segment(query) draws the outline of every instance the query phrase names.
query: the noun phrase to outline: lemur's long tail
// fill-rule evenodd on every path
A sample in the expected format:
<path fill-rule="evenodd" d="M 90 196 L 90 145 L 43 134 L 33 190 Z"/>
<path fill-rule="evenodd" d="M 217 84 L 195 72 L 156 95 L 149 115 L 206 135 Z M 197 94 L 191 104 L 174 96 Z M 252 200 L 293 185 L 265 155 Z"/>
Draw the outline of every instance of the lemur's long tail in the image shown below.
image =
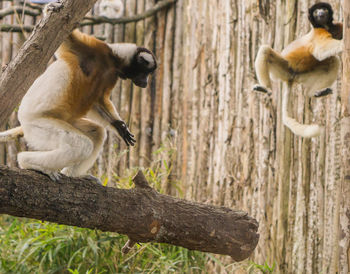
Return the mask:
<path fill-rule="evenodd" d="M 21 126 L 15 128 L 13 128 L 3 132 L 0 132 L 0 142 L 6 142 L 10 140 L 15 139 L 15 138 L 23 136 L 23 131 Z"/>
<path fill-rule="evenodd" d="M 302 124 L 298 122 L 294 119 L 288 116 L 288 109 L 287 111 L 288 104 L 289 94 L 292 87 L 292 84 L 288 84 L 288 88 L 286 92 L 284 92 L 282 100 L 282 120 L 284 125 L 286 126 L 296 135 L 303 136 L 301 137 L 308 138 L 316 137 L 318 136 L 323 132 L 324 128 L 316 124 Z"/>

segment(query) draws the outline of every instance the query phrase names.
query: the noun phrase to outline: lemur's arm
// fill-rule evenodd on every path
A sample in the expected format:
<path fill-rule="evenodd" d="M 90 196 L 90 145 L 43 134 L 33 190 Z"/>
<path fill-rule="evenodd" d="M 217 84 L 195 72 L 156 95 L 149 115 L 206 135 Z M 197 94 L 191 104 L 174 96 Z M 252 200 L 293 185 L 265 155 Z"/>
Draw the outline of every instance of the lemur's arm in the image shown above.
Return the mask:
<path fill-rule="evenodd" d="M 126 124 L 121 118 L 110 99 L 105 97 L 103 100 L 95 104 L 88 114 L 88 117 L 98 122 L 105 127 L 107 127 L 115 133 L 119 134 L 123 139 L 128 147 L 129 145 L 133 146 L 136 141 L 133 134 L 129 130 L 126 125 Z"/>
<path fill-rule="evenodd" d="M 319 61 L 322 61 L 332 56 L 334 56 L 342 52 L 343 50 L 343 41 L 332 38 L 332 36 L 327 30 L 323 29 L 317 29 L 317 33 L 315 29 L 315 39 L 314 39 L 312 48 L 311 52 L 314 57 Z"/>

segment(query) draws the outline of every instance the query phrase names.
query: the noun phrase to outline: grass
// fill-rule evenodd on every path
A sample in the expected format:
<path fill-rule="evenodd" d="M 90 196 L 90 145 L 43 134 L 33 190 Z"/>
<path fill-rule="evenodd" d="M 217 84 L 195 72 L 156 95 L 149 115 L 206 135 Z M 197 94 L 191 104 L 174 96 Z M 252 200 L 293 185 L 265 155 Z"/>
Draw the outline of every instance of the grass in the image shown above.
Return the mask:
<path fill-rule="evenodd" d="M 208 261 L 220 267 L 221 273 L 234 273 L 239 269 L 241 273 L 273 273 L 274 267 L 269 267 L 266 263 L 262 265 L 247 261 L 240 263 L 224 263 L 219 260 L 223 257 L 201 252 L 193 251 L 183 248 L 164 244 L 150 243 L 135 246 L 129 254 L 123 255 L 120 250 L 127 241 L 127 237 L 118 234 L 62 225 L 34 220 L 3 215 L 0 219 L 0 273 L 70 273 L 74 274 L 87 273 L 213 273 L 213 270 L 208 271 Z"/>
<path fill-rule="evenodd" d="M 0 273 L 145 273 L 164 273 L 175 272 L 198 273 L 204 271 L 207 258 L 205 253 L 197 252 L 178 247 L 162 244 L 144 244 L 136 246 L 128 255 L 121 254 L 120 250 L 127 240 L 127 237 L 118 234 L 86 229 L 27 219 L 20 219 L 5 215 L 0 218 L 1 229 L 0 234 Z"/>

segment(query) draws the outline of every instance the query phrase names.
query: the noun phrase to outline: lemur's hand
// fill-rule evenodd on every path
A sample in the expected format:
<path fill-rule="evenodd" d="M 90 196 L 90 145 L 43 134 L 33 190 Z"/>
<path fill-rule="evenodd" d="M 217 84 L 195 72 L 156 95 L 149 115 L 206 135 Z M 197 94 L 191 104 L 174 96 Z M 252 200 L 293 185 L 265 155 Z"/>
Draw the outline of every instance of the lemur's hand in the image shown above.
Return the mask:
<path fill-rule="evenodd" d="M 123 139 L 128 147 L 130 145 L 133 147 L 136 141 L 134 138 L 134 136 L 129 130 L 126 125 L 124 121 L 120 120 L 114 120 L 116 121 L 112 122 L 113 127 L 115 127 L 119 134 Z"/>

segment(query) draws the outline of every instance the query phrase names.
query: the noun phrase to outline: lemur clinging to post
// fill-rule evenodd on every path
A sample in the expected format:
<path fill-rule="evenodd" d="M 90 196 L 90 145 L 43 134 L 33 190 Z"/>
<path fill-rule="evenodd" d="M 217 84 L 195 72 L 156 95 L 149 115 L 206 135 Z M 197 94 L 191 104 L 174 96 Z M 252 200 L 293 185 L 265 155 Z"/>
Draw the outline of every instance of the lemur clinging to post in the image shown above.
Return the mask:
<path fill-rule="evenodd" d="M 304 125 L 299 123 L 294 119 L 288 116 L 287 112 L 288 98 L 288 93 L 294 83 L 301 83 L 306 89 L 309 96 L 321 97 L 333 92 L 329 87 L 333 84 L 337 77 L 340 63 L 339 59 L 336 55 L 341 52 L 343 48 L 342 35 L 342 23 L 333 23 L 333 11 L 331 7 L 328 3 L 321 2 L 313 5 L 309 10 L 309 20 L 313 27 L 309 33 L 291 43 L 280 53 L 277 52 L 267 45 L 261 46 L 257 55 L 255 63 L 256 72 L 259 84 L 254 87 L 255 91 L 268 92 L 271 87 L 271 76 L 282 80 L 289 83 L 288 91 L 283 95 L 282 110 L 282 117 L 283 123 L 297 135 L 304 137 L 314 137 L 320 135 L 323 128 L 315 124 L 311 125 Z"/>

